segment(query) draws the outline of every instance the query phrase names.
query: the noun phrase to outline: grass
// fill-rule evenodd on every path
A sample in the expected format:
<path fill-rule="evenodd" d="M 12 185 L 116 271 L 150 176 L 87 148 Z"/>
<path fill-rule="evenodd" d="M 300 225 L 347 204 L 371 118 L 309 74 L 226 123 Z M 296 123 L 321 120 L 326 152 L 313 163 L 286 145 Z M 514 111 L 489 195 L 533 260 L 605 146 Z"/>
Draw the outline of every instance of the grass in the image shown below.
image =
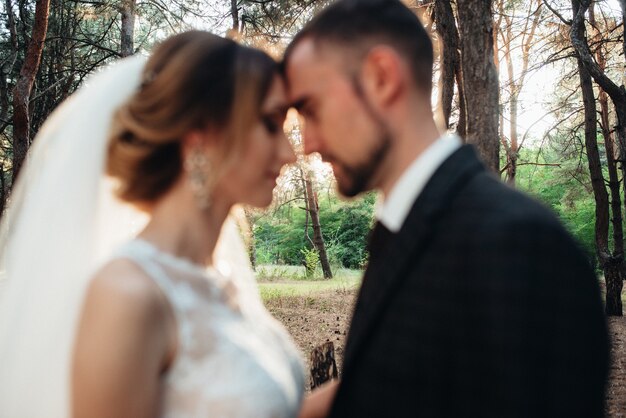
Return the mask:
<path fill-rule="evenodd" d="M 316 296 L 329 291 L 346 292 L 352 291 L 360 284 L 362 272 L 358 270 L 340 269 L 333 270 L 334 278 L 325 280 L 318 271 L 311 277 L 307 277 L 303 266 L 286 266 L 264 265 L 257 267 L 256 272 L 261 295 L 264 302 L 295 298 L 300 300 L 304 303 L 315 303 Z"/>

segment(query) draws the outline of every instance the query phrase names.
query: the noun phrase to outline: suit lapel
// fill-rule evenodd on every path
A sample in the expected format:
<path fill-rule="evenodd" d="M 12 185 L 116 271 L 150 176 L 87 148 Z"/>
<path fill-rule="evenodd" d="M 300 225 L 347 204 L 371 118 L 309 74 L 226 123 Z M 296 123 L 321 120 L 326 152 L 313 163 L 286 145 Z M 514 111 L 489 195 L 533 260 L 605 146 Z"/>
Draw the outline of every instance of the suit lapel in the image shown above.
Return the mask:
<path fill-rule="evenodd" d="M 390 240 L 385 251 L 370 264 L 366 270 L 357 301 L 346 346 L 344 375 L 355 361 L 361 348 L 378 325 L 385 309 L 389 306 L 393 296 L 408 274 L 408 268 L 417 264 L 436 228 L 436 223 L 449 205 L 450 201 L 473 176 L 485 169 L 478 159 L 472 146 L 463 146 L 449 157 L 435 173 L 414 204 L 400 231 Z"/>

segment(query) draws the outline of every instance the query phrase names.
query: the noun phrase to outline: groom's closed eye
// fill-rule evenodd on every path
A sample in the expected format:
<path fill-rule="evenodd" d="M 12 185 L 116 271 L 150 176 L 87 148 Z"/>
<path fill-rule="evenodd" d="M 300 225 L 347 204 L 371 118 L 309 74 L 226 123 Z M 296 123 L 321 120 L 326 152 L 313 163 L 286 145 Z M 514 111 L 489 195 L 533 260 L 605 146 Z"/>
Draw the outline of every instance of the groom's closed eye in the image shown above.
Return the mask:
<path fill-rule="evenodd" d="M 301 116 L 307 117 L 310 112 L 310 100 L 307 98 L 303 98 L 293 103 L 292 107 L 296 109 Z"/>
<path fill-rule="evenodd" d="M 316 118 L 315 106 L 310 99 L 304 99 L 295 103 L 294 106 L 298 112 L 304 119 L 313 120 Z"/>

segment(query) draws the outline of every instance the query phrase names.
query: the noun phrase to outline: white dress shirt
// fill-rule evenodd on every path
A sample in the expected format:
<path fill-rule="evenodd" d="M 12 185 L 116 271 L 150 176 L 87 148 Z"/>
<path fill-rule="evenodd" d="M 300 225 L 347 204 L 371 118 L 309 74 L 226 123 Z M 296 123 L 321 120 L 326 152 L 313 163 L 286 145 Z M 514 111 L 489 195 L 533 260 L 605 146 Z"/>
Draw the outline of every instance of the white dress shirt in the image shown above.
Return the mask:
<path fill-rule="evenodd" d="M 404 172 L 392 188 L 390 192 L 382 201 L 380 195 L 376 210 L 376 218 L 391 232 L 396 233 L 400 230 L 411 208 L 427 183 L 435 172 L 449 156 L 461 146 L 461 140 L 457 135 L 446 134 L 438 139 L 419 155 Z"/>

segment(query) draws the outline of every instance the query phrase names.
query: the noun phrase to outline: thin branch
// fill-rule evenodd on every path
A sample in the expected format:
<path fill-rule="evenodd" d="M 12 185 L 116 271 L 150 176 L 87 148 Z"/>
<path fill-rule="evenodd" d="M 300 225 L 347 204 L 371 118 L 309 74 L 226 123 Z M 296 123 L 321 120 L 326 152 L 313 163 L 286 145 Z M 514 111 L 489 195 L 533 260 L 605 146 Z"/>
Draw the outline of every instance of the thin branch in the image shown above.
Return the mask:
<path fill-rule="evenodd" d="M 548 0 L 543 0 L 543 4 L 545 4 L 547 8 L 553 12 L 562 22 L 563 23 L 569 26 L 573 25 L 572 24 L 572 20 L 567 19 L 563 17 L 560 13 L 549 4 Z"/>

